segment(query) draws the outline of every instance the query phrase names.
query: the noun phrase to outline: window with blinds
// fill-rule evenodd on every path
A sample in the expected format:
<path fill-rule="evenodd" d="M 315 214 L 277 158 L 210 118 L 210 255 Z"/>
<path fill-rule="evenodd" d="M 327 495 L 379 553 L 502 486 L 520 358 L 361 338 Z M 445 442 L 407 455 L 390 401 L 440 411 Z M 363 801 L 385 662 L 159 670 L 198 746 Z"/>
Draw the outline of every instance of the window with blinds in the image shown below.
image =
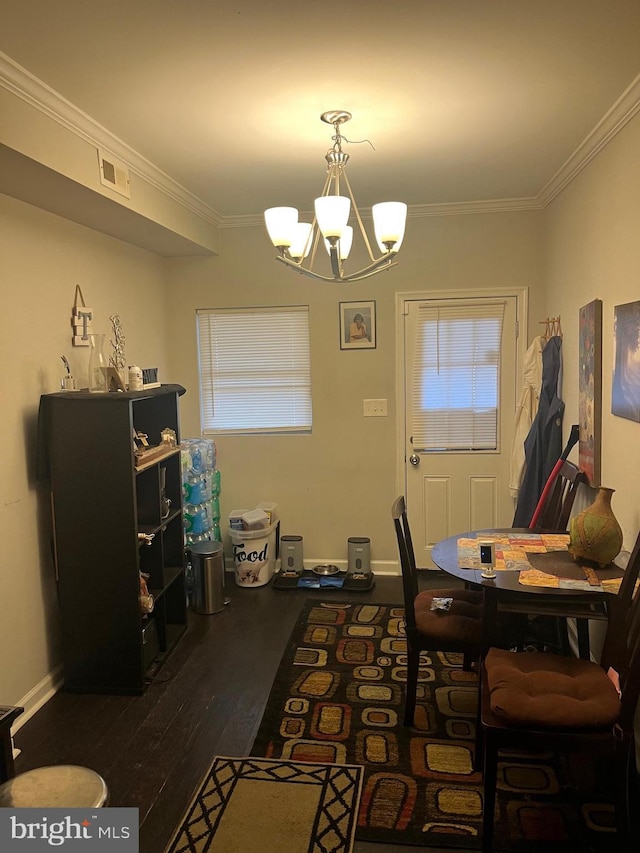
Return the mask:
<path fill-rule="evenodd" d="M 302 432 L 311 430 L 312 419 L 309 338 L 309 314 L 307 306 L 241 309 L 198 310 L 197 315 L 202 434 L 243 432 Z"/>
<path fill-rule="evenodd" d="M 412 378 L 412 429 L 414 449 L 425 451 L 496 450 L 498 446 L 498 422 L 500 375 L 500 360 L 504 302 L 483 302 L 460 305 L 430 303 L 419 308 L 416 344 Z"/>

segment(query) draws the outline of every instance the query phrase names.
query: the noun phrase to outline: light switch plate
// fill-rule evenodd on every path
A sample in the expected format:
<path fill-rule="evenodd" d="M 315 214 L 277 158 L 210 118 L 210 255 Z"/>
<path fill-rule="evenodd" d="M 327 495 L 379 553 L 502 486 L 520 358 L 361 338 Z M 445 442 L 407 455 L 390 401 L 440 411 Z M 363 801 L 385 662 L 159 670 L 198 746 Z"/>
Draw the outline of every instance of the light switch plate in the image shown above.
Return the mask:
<path fill-rule="evenodd" d="M 363 399 L 363 413 L 365 417 L 387 417 L 387 399 Z"/>

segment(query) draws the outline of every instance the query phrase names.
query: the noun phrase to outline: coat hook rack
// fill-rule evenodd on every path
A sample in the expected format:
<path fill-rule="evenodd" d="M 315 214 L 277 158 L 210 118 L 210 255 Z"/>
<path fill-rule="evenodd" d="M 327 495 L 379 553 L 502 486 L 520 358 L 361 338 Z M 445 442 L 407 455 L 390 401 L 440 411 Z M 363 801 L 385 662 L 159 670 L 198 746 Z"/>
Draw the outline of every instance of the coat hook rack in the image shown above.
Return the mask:
<path fill-rule="evenodd" d="M 562 337 L 561 319 L 559 314 L 557 317 L 548 317 L 543 321 L 539 321 L 539 324 L 545 324 L 545 329 L 544 336 L 547 341 L 552 337 L 557 336 Z"/>

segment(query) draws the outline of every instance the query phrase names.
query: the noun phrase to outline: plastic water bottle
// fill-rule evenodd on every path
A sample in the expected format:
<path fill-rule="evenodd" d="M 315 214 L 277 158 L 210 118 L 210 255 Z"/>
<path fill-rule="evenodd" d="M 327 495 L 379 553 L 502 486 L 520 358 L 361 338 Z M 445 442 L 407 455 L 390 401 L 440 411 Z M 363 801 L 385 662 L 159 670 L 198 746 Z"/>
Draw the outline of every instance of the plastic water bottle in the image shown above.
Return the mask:
<path fill-rule="evenodd" d="M 189 506 L 183 514 L 184 523 L 186 532 L 194 535 L 203 534 L 212 529 L 213 522 L 210 503 L 204 503 L 193 507 Z"/>
<path fill-rule="evenodd" d="M 197 506 L 206 502 L 210 497 L 210 488 L 207 476 L 204 474 L 196 475 L 190 473 L 187 477 L 186 482 L 183 483 L 183 496 L 185 504 Z"/>
<path fill-rule="evenodd" d="M 211 502 L 212 511 L 211 516 L 213 522 L 219 522 L 221 516 L 220 507 L 220 501 L 217 494 L 212 497 Z"/>

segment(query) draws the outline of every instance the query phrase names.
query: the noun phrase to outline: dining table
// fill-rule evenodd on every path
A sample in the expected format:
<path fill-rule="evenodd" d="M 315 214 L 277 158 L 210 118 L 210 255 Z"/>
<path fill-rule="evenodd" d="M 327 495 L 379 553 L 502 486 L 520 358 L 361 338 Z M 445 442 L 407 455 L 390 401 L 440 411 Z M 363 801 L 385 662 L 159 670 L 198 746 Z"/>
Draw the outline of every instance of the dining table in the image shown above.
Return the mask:
<path fill-rule="evenodd" d="M 534 530 L 527 528 L 501 528 L 469 531 L 445 538 L 435 544 L 431 555 L 434 564 L 445 573 L 461 580 L 469 587 L 483 589 L 485 596 L 484 620 L 489 642 L 498 623 L 498 613 L 514 613 L 576 619 L 579 656 L 588 660 L 590 653 L 588 620 L 602 621 L 608 618 L 610 598 L 617 593 L 624 570 L 613 562 L 601 568 L 576 561 L 568 551 L 569 535 L 566 531 L 548 530 Z M 483 577 L 484 568 L 480 563 L 479 544 L 482 540 L 495 542 L 495 577 Z"/>

